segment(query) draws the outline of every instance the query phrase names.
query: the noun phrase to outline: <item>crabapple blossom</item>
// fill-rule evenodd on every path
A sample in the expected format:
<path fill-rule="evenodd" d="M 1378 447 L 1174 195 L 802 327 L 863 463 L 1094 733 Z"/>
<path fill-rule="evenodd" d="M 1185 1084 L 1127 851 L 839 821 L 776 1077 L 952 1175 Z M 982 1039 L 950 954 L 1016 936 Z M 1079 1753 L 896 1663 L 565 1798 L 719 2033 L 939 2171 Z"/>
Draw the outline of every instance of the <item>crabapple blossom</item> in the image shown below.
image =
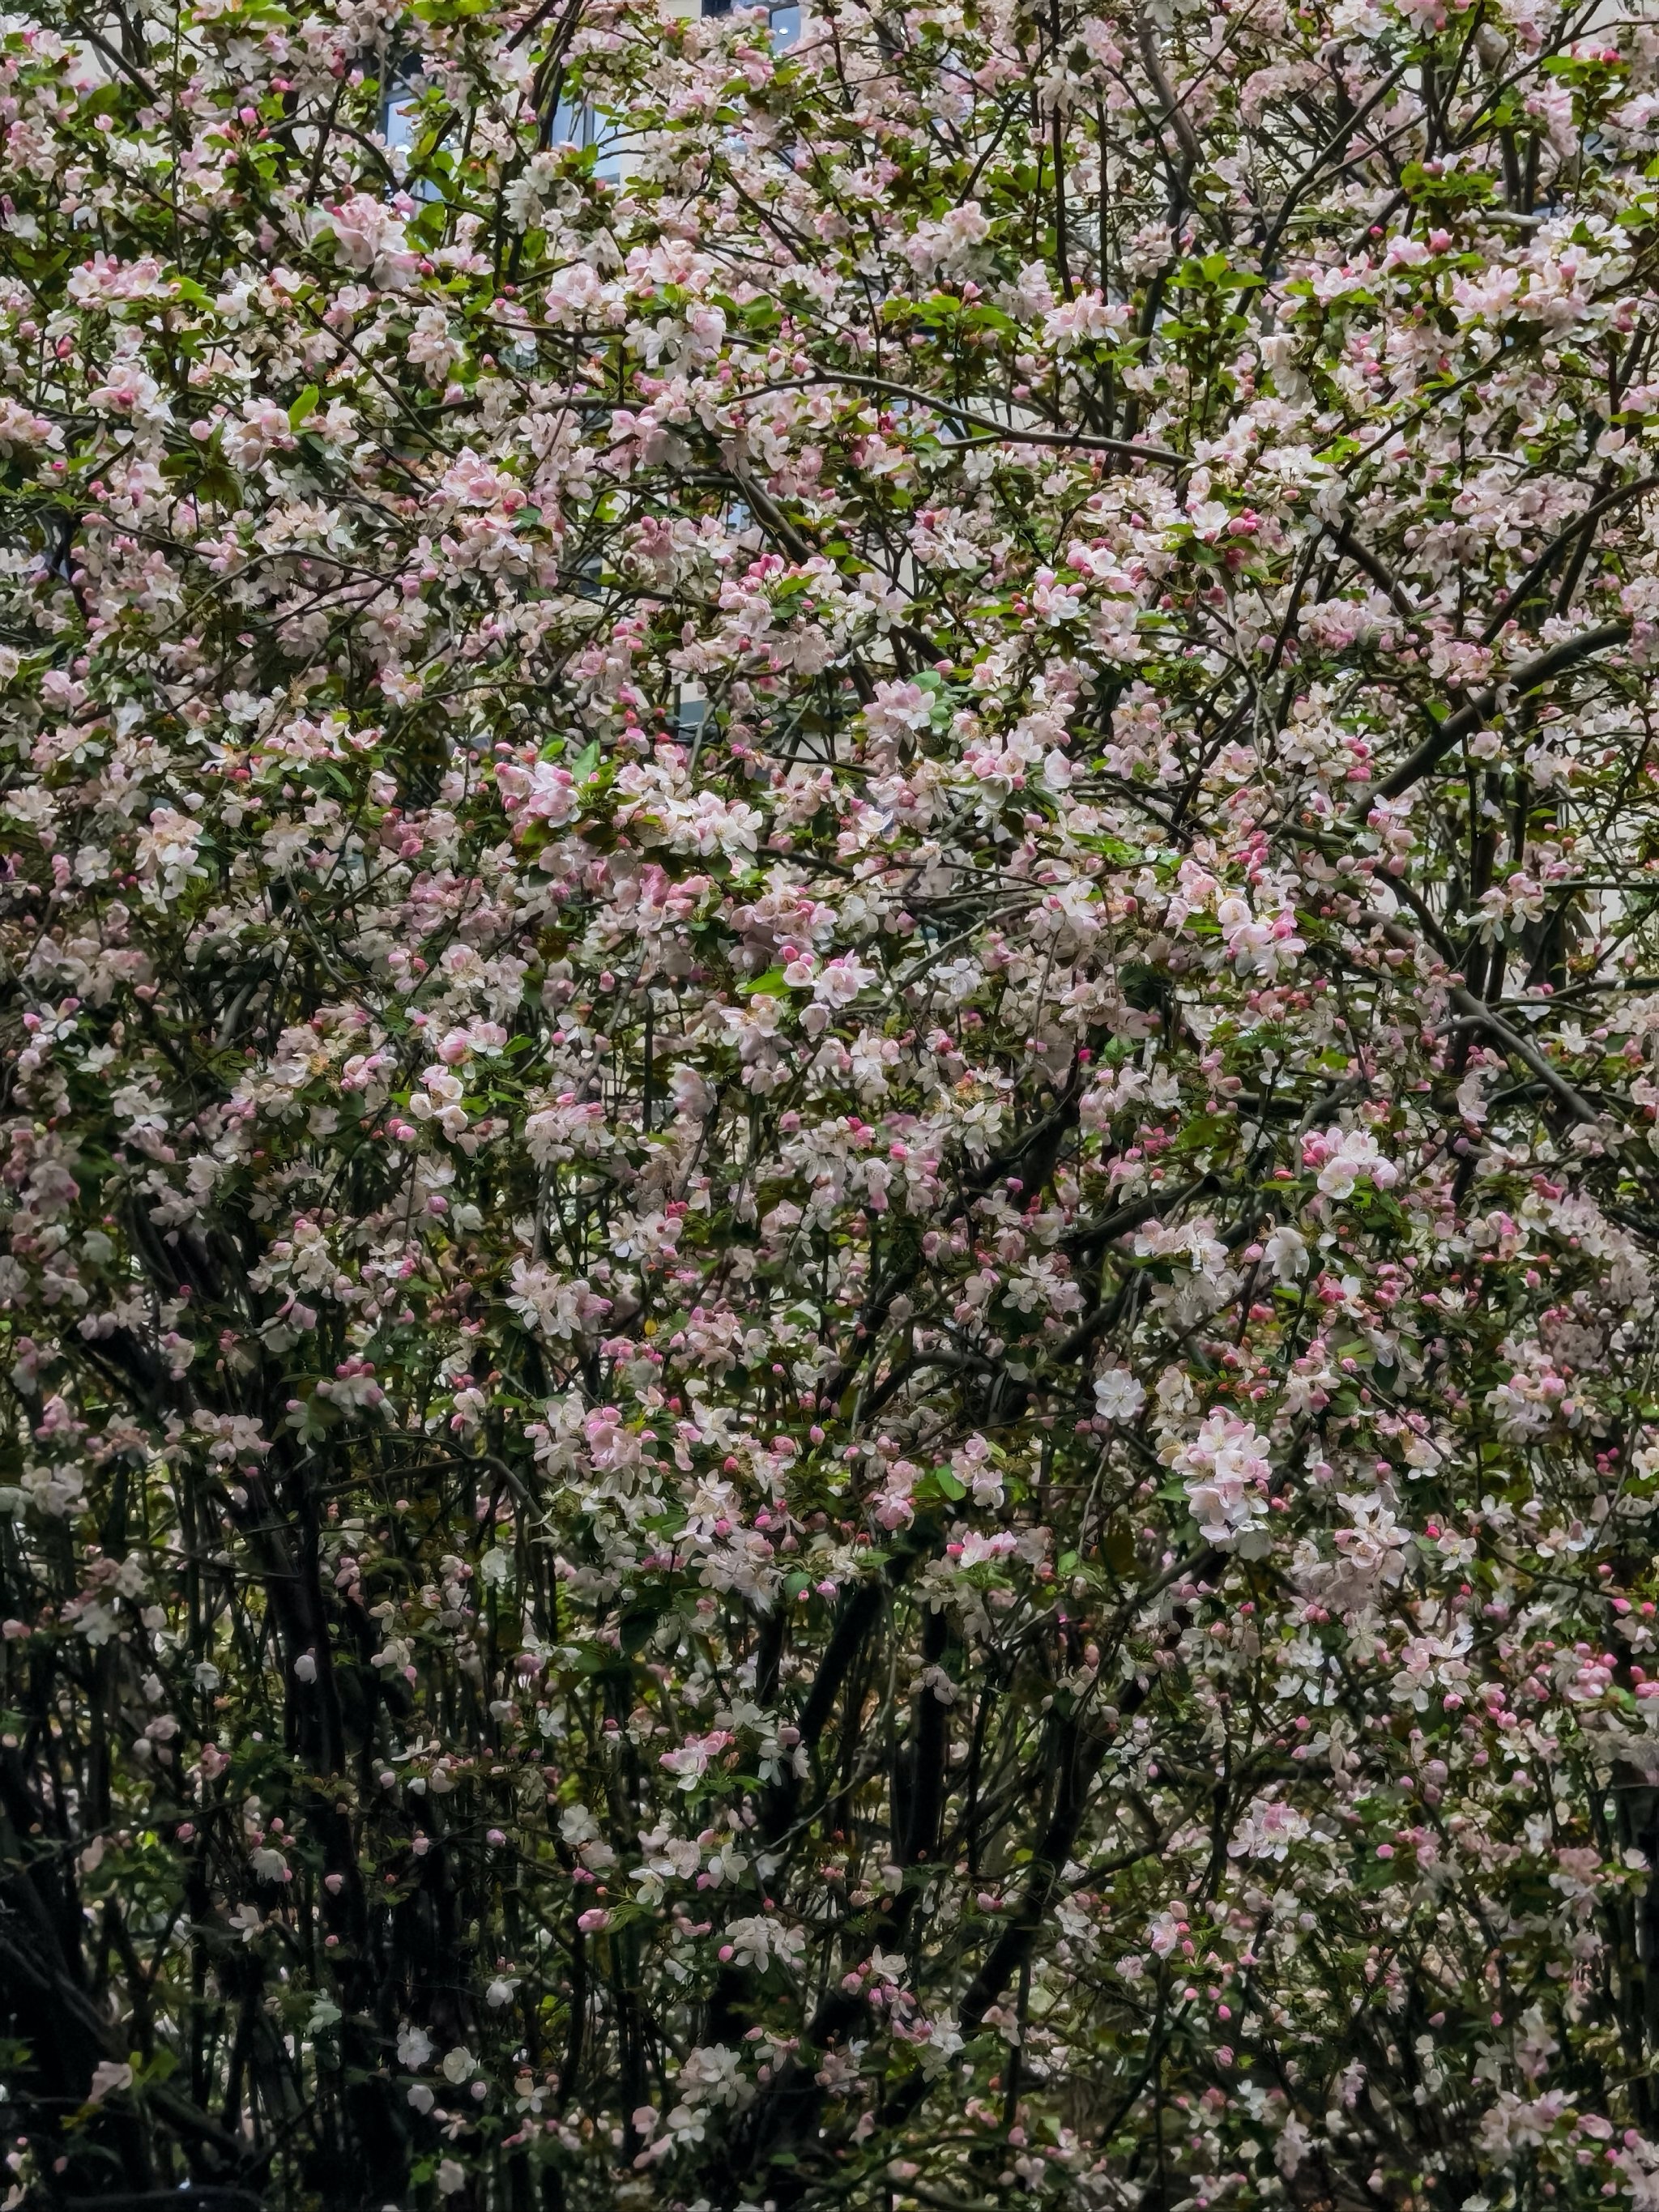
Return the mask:
<path fill-rule="evenodd" d="M 1617 0 L 1344 0 L 1213 8 L 1061 0 L 685 9 L 685 0 L 33 0 L 0 27 L 0 1947 L 4 2212 L 173 2201 L 298 2212 L 863 2212 L 1659 2207 L 1659 24 Z"/>

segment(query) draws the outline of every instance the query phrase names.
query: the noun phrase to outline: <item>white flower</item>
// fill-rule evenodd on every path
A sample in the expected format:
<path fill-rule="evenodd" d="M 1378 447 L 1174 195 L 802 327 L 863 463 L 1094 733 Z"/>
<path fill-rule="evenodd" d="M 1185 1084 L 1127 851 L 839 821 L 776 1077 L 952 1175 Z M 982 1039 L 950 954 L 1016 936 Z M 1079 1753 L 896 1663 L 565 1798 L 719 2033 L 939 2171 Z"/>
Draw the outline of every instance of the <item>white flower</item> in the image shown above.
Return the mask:
<path fill-rule="evenodd" d="M 728 1732 L 716 1731 L 703 1738 L 691 1740 L 674 1752 L 659 1755 L 659 1765 L 678 1778 L 678 1786 L 684 1790 L 690 1791 L 696 1789 L 712 1758 L 728 1746 L 732 1739 Z"/>
<path fill-rule="evenodd" d="M 1289 1283 L 1301 1279 L 1307 1272 L 1309 1265 L 1308 1245 L 1296 1228 L 1280 1224 L 1268 1237 L 1264 1248 L 1264 1255 L 1277 1280 L 1281 1283 Z"/>
<path fill-rule="evenodd" d="M 1367 1131 L 1331 1128 L 1308 1137 L 1304 1145 L 1304 1164 L 1318 1168 L 1317 1188 L 1325 1195 L 1340 1200 L 1349 1198 L 1361 1177 L 1369 1180 L 1376 1189 L 1387 1189 L 1398 1180 L 1399 1170 L 1382 1154 L 1375 1136 Z"/>
<path fill-rule="evenodd" d="M 1160 1957 L 1167 1956 L 1176 1948 L 1188 1928 L 1188 1923 L 1179 1917 L 1178 1908 L 1166 1907 L 1147 1924 L 1146 1939 L 1151 1949 Z"/>
<path fill-rule="evenodd" d="M 404 289 L 413 281 L 418 268 L 418 256 L 409 247 L 403 222 L 392 210 L 370 195 L 359 193 L 314 216 L 312 225 L 316 234 L 331 234 L 341 265 L 369 276 L 371 282 L 386 289 Z"/>
<path fill-rule="evenodd" d="M 1364 1495 L 1343 1496 L 1338 1501 L 1352 1513 L 1354 1526 L 1335 1531 L 1333 1540 L 1350 1575 L 1368 1583 L 1379 1583 L 1395 1588 L 1403 1578 L 1406 1547 L 1411 1540 L 1409 1531 L 1399 1527 L 1391 1510 L 1376 1498 Z"/>
<path fill-rule="evenodd" d="M 877 980 L 877 971 L 864 965 L 850 952 L 828 963 L 812 983 L 816 1000 L 841 1008 L 852 1003 L 862 989 Z"/>
<path fill-rule="evenodd" d="M 1284 1860 L 1291 1845 L 1310 1833 L 1310 1822 L 1299 1811 L 1265 1795 L 1254 1800 L 1228 1845 L 1229 1856 Z"/>
<path fill-rule="evenodd" d="M 1043 337 L 1060 353 L 1068 353 L 1087 341 L 1109 338 L 1114 333 L 1125 328 L 1132 317 L 1128 305 L 1108 302 L 1102 293 L 1095 289 L 1049 309 L 1043 319 Z"/>
<path fill-rule="evenodd" d="M 878 682 L 874 687 L 875 697 L 865 709 L 866 725 L 873 737 L 893 737 L 926 727 L 931 718 L 933 702 L 929 694 L 915 683 Z"/>
<path fill-rule="evenodd" d="M 1209 1414 L 1194 1441 L 1175 1453 L 1174 1465 L 1186 1478 L 1189 1507 L 1206 1541 L 1227 1546 L 1261 1524 L 1270 1477 L 1269 1440 L 1245 1421 L 1218 1409 Z"/>
<path fill-rule="evenodd" d="M 88 2103 L 99 2104 L 112 2093 L 131 2089 L 134 2081 L 134 2069 L 129 2063 L 104 2060 L 96 2064 L 88 2094 Z"/>
<path fill-rule="evenodd" d="M 1146 1403 L 1146 1389 L 1126 1369 L 1109 1369 L 1096 1377 L 1093 1387 L 1097 1417 L 1109 1421 L 1126 1423 L 1135 1419 Z"/>
<path fill-rule="evenodd" d="M 792 1951 L 799 1953 L 803 1942 L 798 1935 L 763 1915 L 733 1921 L 726 1929 L 727 1942 L 721 1947 L 721 1957 L 742 1968 L 764 1970 L 774 1954 L 787 1961 Z"/>
<path fill-rule="evenodd" d="M 749 2088 L 742 2075 L 739 2053 L 726 2045 L 696 2047 L 690 2053 L 674 2085 L 684 2104 L 695 2106 L 702 2102 L 734 2106 L 743 2101 Z"/>

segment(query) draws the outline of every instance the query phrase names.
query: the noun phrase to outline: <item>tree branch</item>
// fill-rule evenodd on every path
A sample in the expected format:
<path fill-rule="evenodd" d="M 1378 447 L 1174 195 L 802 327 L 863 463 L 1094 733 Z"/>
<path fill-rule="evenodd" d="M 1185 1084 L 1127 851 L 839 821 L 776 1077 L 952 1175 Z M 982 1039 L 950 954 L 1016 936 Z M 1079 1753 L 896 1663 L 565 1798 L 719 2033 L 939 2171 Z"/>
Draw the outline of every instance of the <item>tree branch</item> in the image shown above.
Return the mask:
<path fill-rule="evenodd" d="M 1356 823 L 1363 823 L 1377 798 L 1393 799 L 1401 795 L 1436 766 L 1443 757 L 1498 708 L 1500 697 L 1505 691 L 1522 697 L 1607 648 L 1626 641 L 1632 633 L 1632 621 L 1621 617 L 1552 647 L 1450 714 L 1413 753 L 1362 800 L 1353 814 Z"/>

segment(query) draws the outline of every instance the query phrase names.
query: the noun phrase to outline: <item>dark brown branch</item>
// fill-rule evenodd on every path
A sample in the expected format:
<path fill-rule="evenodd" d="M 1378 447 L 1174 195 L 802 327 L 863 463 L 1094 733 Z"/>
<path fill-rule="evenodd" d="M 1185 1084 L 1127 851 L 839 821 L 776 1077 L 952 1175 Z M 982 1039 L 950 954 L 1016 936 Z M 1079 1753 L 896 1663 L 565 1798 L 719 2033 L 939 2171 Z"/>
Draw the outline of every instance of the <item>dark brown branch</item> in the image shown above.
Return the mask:
<path fill-rule="evenodd" d="M 1158 118 L 1160 125 L 1166 121 L 1171 125 L 1187 162 L 1194 168 L 1203 162 L 1202 146 L 1165 70 L 1151 18 L 1144 12 L 1136 16 L 1136 45 L 1143 64 L 1162 104 L 1163 114 Z"/>
<path fill-rule="evenodd" d="M 1628 640 L 1632 626 L 1629 618 L 1620 618 L 1569 639 L 1538 655 L 1449 714 L 1406 760 L 1370 793 L 1356 811 L 1356 818 L 1363 822 L 1376 798 L 1395 799 L 1410 788 L 1498 708 L 1500 696 L 1506 691 L 1522 697 L 1594 655 Z"/>
<path fill-rule="evenodd" d="M 1541 550 L 1513 590 L 1503 599 L 1481 635 L 1481 644 L 1491 645 L 1535 588 L 1547 577 L 1558 557 L 1576 541 L 1587 552 L 1589 529 L 1604 514 L 1628 501 L 1659 486 L 1659 476 L 1649 475 L 1613 490 L 1595 501 L 1567 526 Z"/>

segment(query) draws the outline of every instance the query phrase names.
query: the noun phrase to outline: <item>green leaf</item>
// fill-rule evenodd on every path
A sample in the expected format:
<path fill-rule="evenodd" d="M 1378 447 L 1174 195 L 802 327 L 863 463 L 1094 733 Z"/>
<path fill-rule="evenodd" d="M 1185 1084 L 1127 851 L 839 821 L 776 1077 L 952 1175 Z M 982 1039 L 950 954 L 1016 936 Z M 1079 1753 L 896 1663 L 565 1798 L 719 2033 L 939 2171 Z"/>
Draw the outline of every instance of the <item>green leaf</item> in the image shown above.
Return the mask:
<path fill-rule="evenodd" d="M 657 1628 L 660 1617 L 659 1610 L 652 1606 L 629 1609 L 622 1618 L 619 1634 L 621 1651 L 630 1658 L 643 1649 Z"/>
<path fill-rule="evenodd" d="M 1133 1533 L 1124 1522 L 1117 1522 L 1109 1526 L 1102 1542 L 1102 1552 L 1107 1565 L 1119 1578 L 1127 1577 L 1133 1571 L 1137 1562 Z M 1184 1498 L 1184 1484 L 1181 1492 Z"/>
<path fill-rule="evenodd" d="M 296 432 L 317 408 L 320 394 L 318 386 L 312 385 L 307 386 L 289 409 L 289 428 Z"/>
<path fill-rule="evenodd" d="M 788 996 L 790 987 L 784 979 L 784 969 L 781 966 L 774 966 L 761 975 L 739 986 L 740 992 L 750 995 L 760 994 L 781 998 Z"/>

